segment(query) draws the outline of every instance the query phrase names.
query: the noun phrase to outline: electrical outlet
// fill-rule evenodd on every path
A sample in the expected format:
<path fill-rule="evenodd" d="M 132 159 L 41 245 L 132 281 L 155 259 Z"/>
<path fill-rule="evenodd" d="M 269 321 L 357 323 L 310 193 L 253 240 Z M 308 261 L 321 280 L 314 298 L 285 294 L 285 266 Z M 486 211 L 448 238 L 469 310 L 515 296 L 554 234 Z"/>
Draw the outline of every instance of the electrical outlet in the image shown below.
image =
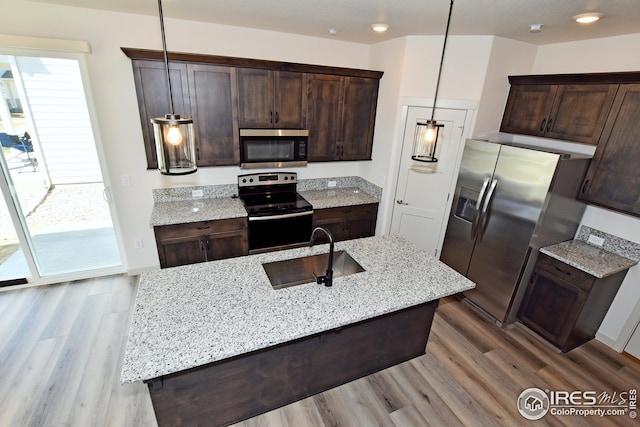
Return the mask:
<path fill-rule="evenodd" d="M 204 193 L 203 189 L 193 189 L 192 192 L 192 198 L 196 199 L 197 198 L 203 198 L 204 194 Z"/>
<path fill-rule="evenodd" d="M 329 180 L 328 182 L 328 186 L 329 188 L 333 188 L 336 187 L 337 183 L 335 180 Z"/>
<path fill-rule="evenodd" d="M 603 246 L 605 239 L 594 235 L 590 234 L 588 238 L 588 242 L 595 245 L 599 246 Z"/>
<path fill-rule="evenodd" d="M 134 248 L 138 249 L 142 249 L 144 247 L 143 243 L 143 239 L 141 238 L 137 238 L 135 239 L 134 240 Z"/>

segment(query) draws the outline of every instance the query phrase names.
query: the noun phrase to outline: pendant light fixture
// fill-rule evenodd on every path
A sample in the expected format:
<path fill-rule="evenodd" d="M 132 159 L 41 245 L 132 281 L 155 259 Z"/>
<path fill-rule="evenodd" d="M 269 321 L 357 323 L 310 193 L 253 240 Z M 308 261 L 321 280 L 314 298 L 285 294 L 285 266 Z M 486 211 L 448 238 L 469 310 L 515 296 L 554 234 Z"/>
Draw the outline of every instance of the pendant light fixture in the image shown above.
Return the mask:
<path fill-rule="evenodd" d="M 169 96 L 170 113 L 163 117 L 150 119 L 153 125 L 159 171 L 166 175 L 183 175 L 193 173 L 197 171 L 196 159 L 195 136 L 192 118 L 183 118 L 178 114 L 174 114 L 174 109 L 166 43 L 161 0 L 158 0 L 158 5 L 162 39 L 164 59 L 168 92 Z"/>
<path fill-rule="evenodd" d="M 417 122 L 414 137 L 413 150 L 411 158 L 416 161 L 432 163 L 439 161 L 436 157 L 436 150 L 439 134 L 439 130 L 445 125 L 437 123 L 434 117 L 438 93 L 444 58 L 453 6 L 454 0 L 451 0 L 444 40 L 441 58 L 437 80 L 431 118 L 423 122 Z"/>

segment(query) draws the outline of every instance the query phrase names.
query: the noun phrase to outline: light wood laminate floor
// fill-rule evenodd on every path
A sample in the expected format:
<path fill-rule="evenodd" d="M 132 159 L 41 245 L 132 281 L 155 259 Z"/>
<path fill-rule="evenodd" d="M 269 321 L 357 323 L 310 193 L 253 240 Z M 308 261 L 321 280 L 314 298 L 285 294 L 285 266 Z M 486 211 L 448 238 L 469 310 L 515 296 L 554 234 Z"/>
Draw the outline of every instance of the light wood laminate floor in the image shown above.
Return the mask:
<path fill-rule="evenodd" d="M 594 341 L 566 354 L 561 353 L 519 324 L 500 329 L 464 302 L 449 297 L 438 308 L 429 340 L 426 355 L 243 422 L 237 426 L 291 427 L 308 426 L 612 426 L 640 425 L 627 416 L 611 417 L 546 416 L 540 421 L 526 421 L 516 410 L 516 400 L 521 391 L 530 387 L 553 390 L 622 392 L 640 386 L 640 364 Z M 113 276 L 42 287 L 0 292 L 0 426 L 156 426 L 148 391 L 142 383 L 120 385 L 119 376 L 130 312 L 135 294 L 136 277 Z"/>

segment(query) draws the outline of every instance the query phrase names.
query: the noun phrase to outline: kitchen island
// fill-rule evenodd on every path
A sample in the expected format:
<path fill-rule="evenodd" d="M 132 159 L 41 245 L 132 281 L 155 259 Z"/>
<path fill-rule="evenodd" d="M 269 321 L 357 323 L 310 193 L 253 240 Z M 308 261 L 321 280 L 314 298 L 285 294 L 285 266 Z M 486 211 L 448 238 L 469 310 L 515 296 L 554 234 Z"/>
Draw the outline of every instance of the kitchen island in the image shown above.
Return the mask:
<path fill-rule="evenodd" d="M 159 425 L 194 423 L 200 418 L 211 424 L 223 425 L 247 418 L 409 359 L 424 353 L 433 314 L 439 298 L 472 289 L 475 284 L 399 236 L 381 236 L 336 243 L 336 249 L 348 252 L 366 271 L 336 278 L 331 288 L 312 283 L 274 290 L 263 268 L 264 263 L 328 252 L 327 244 L 171 268 L 145 273 L 141 276 L 128 339 L 121 377 L 122 382 L 144 381 L 148 383 Z"/>

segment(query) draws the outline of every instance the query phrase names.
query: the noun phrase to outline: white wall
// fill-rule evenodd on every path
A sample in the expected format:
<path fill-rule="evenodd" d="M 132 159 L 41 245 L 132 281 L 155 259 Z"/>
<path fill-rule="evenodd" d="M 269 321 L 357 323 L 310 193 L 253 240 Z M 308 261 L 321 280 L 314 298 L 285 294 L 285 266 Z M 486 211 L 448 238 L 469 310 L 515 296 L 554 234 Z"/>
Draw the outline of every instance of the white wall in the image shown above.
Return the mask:
<path fill-rule="evenodd" d="M 389 191 L 388 182 L 393 182 L 393 177 L 390 177 L 390 166 L 396 162 L 393 156 L 393 148 L 397 140 L 396 136 L 397 124 L 401 121 L 401 117 L 399 108 L 404 58 L 406 54 L 406 38 L 398 38 L 371 46 L 370 68 L 384 71 L 378 95 L 378 100 L 372 157 L 372 162 L 362 163 L 360 173 L 362 177 L 383 188 L 383 195 L 378 214 L 378 221 L 377 232 L 381 235 L 387 222 L 387 207 L 390 202 L 390 194 L 394 191 Z"/>
<path fill-rule="evenodd" d="M 406 98 L 433 100 L 442 52 L 443 38 L 439 36 L 411 36 L 373 45 L 371 49 L 371 68 L 379 69 L 385 72 L 379 96 L 374 142 L 373 163 L 361 165 L 361 173 L 363 177 L 384 187 L 383 199 L 379 209 L 378 233 L 388 229 L 390 222 L 403 138 L 403 129 L 402 104 Z M 487 71 L 493 37 L 487 36 L 452 36 L 448 38 L 438 97 L 439 102 L 445 100 L 479 100 Z"/>
<path fill-rule="evenodd" d="M 130 60 L 121 52 L 120 47 L 162 49 L 158 17 L 116 13 L 17 0 L 4 0 L 2 9 L 3 25 L 0 31 L 7 34 L 89 41 L 93 53 L 86 56 L 96 115 L 116 207 L 118 219 L 126 251 L 127 269 L 133 273 L 158 266 L 158 262 L 152 229 L 148 225 L 152 207 L 152 189 L 171 186 L 234 183 L 241 170 L 237 167 L 202 168 L 196 174 L 178 177 L 166 177 L 155 171 L 147 171 L 132 71 Z M 273 32 L 177 20 L 165 18 L 168 50 L 295 62 L 365 69 L 369 67 L 369 46 L 335 40 L 305 37 Z M 360 162 L 341 163 L 315 164 L 298 170 L 300 178 L 358 175 Z M 140 237 L 144 242 L 144 249 L 133 249 L 133 239 Z M 130 176 L 131 186 L 121 186 L 122 175 Z"/>
<path fill-rule="evenodd" d="M 490 56 L 480 99 L 473 136 L 477 138 L 481 138 L 498 130 L 500 125 L 510 86 L 508 80 L 508 75 L 522 75 L 530 73 L 535 57 L 537 46 L 522 42 L 498 37 L 494 37 Z"/>
<path fill-rule="evenodd" d="M 640 57 L 638 49 L 640 45 L 640 34 L 607 38 L 578 42 L 539 46 L 532 71 L 533 74 L 574 73 L 627 71 L 640 71 Z M 598 339 L 618 350 L 622 348 L 635 327 L 640 317 L 640 265 L 636 265 L 630 269 L 613 303 L 598 332 Z M 584 214 L 581 224 L 609 233 L 640 244 L 640 219 L 631 216 L 600 208 L 589 206 Z M 640 168 L 639 159 L 629 159 L 636 162 Z"/>

